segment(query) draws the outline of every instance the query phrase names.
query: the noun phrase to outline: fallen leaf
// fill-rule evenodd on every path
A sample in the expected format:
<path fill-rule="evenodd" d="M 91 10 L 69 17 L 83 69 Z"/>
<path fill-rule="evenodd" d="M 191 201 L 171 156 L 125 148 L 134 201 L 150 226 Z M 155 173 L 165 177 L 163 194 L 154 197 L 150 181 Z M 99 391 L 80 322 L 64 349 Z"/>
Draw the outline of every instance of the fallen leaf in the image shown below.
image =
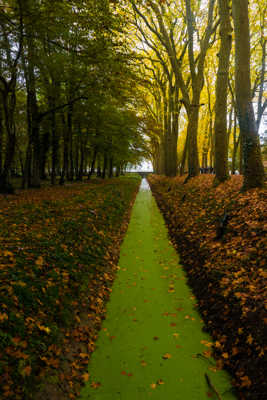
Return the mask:
<path fill-rule="evenodd" d="M 170 359 L 172 357 L 171 354 L 167 353 L 161 357 L 164 359 Z"/>
<path fill-rule="evenodd" d="M 82 376 L 82 377 L 85 383 L 86 382 L 89 380 L 89 375 L 90 377 L 89 373 L 84 373 Z"/>

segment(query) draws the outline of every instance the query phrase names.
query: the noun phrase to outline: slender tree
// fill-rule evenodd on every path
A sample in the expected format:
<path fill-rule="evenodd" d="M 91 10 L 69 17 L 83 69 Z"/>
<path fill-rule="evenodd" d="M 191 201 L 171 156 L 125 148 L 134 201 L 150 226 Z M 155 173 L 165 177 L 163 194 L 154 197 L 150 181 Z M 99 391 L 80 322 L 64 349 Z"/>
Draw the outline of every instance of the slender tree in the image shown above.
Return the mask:
<path fill-rule="evenodd" d="M 229 175 L 228 168 L 228 145 L 227 122 L 227 97 L 229 73 L 229 63 L 231 50 L 232 36 L 232 30 L 230 18 L 230 4 L 229 0 L 218 0 L 220 21 L 220 39 L 219 62 L 217 74 L 216 91 L 215 116 L 214 132 L 215 138 L 215 173 L 216 171 L 215 183 L 221 183 L 228 179 Z"/>

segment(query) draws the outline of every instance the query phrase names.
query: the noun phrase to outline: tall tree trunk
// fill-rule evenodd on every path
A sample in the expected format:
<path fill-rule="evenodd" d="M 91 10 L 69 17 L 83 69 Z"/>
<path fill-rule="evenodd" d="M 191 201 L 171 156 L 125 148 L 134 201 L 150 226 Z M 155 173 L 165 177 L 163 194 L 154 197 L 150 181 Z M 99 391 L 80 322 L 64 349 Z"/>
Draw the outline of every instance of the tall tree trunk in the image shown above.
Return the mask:
<path fill-rule="evenodd" d="M 84 170 L 85 152 L 85 145 L 83 137 L 81 137 L 80 142 L 80 163 L 79 167 L 78 180 L 82 181 L 83 179 Z"/>
<path fill-rule="evenodd" d="M 43 133 L 41 137 L 41 152 L 40 171 L 40 175 L 41 179 L 47 179 L 46 168 L 48 152 L 50 145 L 50 132 L 48 131 L 44 133 Z"/>
<path fill-rule="evenodd" d="M 32 25 L 29 20 L 25 27 L 26 33 L 27 55 L 27 65 L 24 60 L 25 75 L 27 91 L 27 111 L 28 127 L 29 145 L 33 147 L 32 162 L 32 169 L 33 175 L 31 181 L 29 176 L 26 176 L 27 182 L 25 186 L 40 187 L 40 139 L 39 134 L 40 126 L 40 122 L 36 91 L 36 79 L 34 70 L 36 58 L 35 50 L 34 35 Z M 31 8 L 29 0 L 24 0 L 24 5 L 25 9 L 30 16 L 31 14 Z"/>
<path fill-rule="evenodd" d="M 92 158 L 90 170 L 88 176 L 88 178 L 89 180 L 94 173 L 95 171 L 95 166 L 97 155 L 97 148 L 95 148 L 93 152 L 93 156 Z"/>
<path fill-rule="evenodd" d="M 78 179 L 79 179 L 79 148 L 79 135 L 77 135 L 75 139 L 75 155 L 74 164 L 75 178 Z M 79 127 L 78 130 L 80 133 Z"/>
<path fill-rule="evenodd" d="M 9 182 L 9 175 L 14 157 L 15 152 L 16 138 L 16 131 L 14 117 L 15 110 L 16 104 L 16 95 L 15 90 L 16 82 L 14 82 L 13 89 L 7 88 L 1 92 L 2 94 L 3 105 L 5 126 L 6 136 L 6 147 L 4 164 L 2 170 L 0 177 L 0 192 L 7 192 L 12 193 L 13 191 L 12 185 Z"/>
<path fill-rule="evenodd" d="M 120 176 L 120 165 L 117 165 L 116 167 L 116 171 L 115 176 L 118 177 Z"/>
<path fill-rule="evenodd" d="M 56 184 L 56 172 L 58 164 L 58 150 L 59 146 L 57 133 L 56 120 L 56 115 L 55 111 L 52 111 L 50 116 L 51 132 L 52 152 L 52 163 L 51 180 L 51 184 L 54 185 Z M 53 100 L 50 105 L 54 104 L 52 107 L 55 107 L 54 99 Z"/>
<path fill-rule="evenodd" d="M 62 185 L 64 184 L 66 175 L 68 171 L 69 151 L 69 134 L 66 123 L 65 116 L 64 112 L 62 110 L 61 117 L 62 121 L 62 125 L 63 133 L 62 131 L 63 141 L 63 166 L 60 178 L 60 185 Z"/>
<path fill-rule="evenodd" d="M 69 150 L 68 157 L 68 161 L 67 179 L 71 181 L 73 181 L 74 177 L 74 170 L 73 151 L 73 122 L 72 124 L 73 116 L 73 106 L 71 103 L 68 107 L 67 119 L 68 133 L 68 152 Z"/>
<path fill-rule="evenodd" d="M 250 36 L 249 27 L 248 4 L 248 0 L 232 0 L 232 4 L 235 35 L 235 74 L 236 90 L 237 110 L 240 129 L 240 134 L 243 141 L 244 178 L 243 191 L 255 187 L 262 187 L 264 184 L 264 169 L 261 157 L 261 153 L 259 139 L 251 97 L 250 68 Z"/>
<path fill-rule="evenodd" d="M 3 112 L 1 104 L 0 105 L 0 177 L 2 173 L 3 159 L 3 141 L 4 135 L 3 118 Z"/>
<path fill-rule="evenodd" d="M 199 108 L 199 98 L 197 104 L 190 105 L 190 110 L 188 124 L 187 132 L 188 138 L 188 177 L 190 178 L 199 175 L 199 164 L 198 145 L 197 141 L 198 131 Z"/>
<path fill-rule="evenodd" d="M 102 174 L 101 169 L 101 156 L 102 155 L 98 154 L 97 161 L 97 177 L 101 177 Z"/>
<path fill-rule="evenodd" d="M 220 27 L 220 38 L 221 36 L 219 55 L 219 62 L 217 75 L 216 88 L 215 119 L 214 129 L 215 141 L 215 171 L 216 175 L 214 180 L 215 184 L 223 182 L 229 178 L 228 161 L 228 143 L 227 120 L 227 95 L 229 71 L 229 63 L 231 50 L 232 36 L 232 29 L 230 19 L 229 0 L 218 0 L 219 5 Z"/>
<path fill-rule="evenodd" d="M 177 133 L 178 123 L 176 127 L 175 107 L 174 98 L 176 88 L 172 86 L 171 82 L 169 82 L 168 105 L 168 120 L 166 129 L 165 134 L 165 175 L 171 177 L 176 176 L 177 170 L 177 147 L 178 131 Z"/>
<path fill-rule="evenodd" d="M 111 178 L 113 177 L 113 159 L 112 155 L 109 159 L 109 171 L 108 175 L 110 179 Z"/>
<path fill-rule="evenodd" d="M 107 154 L 105 151 L 104 156 L 103 164 L 102 177 L 101 175 L 102 179 L 105 179 L 106 175 L 106 172 L 108 160 Z"/>
<path fill-rule="evenodd" d="M 236 170 L 236 160 L 237 152 L 239 144 L 240 139 L 240 135 L 239 135 L 237 140 L 237 125 L 236 112 L 234 115 L 234 120 L 233 137 L 233 147 L 232 158 L 232 162 L 231 171 L 232 175 L 234 175 Z"/>
<path fill-rule="evenodd" d="M 184 145 L 184 147 L 181 160 L 180 167 L 180 176 L 184 175 L 185 169 L 186 160 L 188 151 L 188 147 L 189 141 L 188 132 L 187 130 L 186 139 Z"/>

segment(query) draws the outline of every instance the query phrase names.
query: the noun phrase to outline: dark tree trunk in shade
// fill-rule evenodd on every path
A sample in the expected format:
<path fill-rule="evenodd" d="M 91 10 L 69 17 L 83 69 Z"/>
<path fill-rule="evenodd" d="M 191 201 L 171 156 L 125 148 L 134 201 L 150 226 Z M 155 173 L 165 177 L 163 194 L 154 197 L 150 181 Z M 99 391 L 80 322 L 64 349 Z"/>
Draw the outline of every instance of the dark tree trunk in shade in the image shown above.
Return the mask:
<path fill-rule="evenodd" d="M 109 160 L 109 170 L 108 174 L 109 178 L 112 178 L 113 176 L 113 157 L 110 157 Z"/>
<path fill-rule="evenodd" d="M 42 134 L 41 139 L 41 153 L 40 170 L 40 174 L 42 180 L 47 179 L 46 168 L 47 162 L 47 158 L 50 145 L 50 132 L 46 132 Z"/>
<path fill-rule="evenodd" d="M 88 178 L 89 180 L 94 173 L 95 171 L 95 166 L 97 155 L 97 149 L 94 149 L 93 153 L 93 157 L 92 158 L 90 170 L 88 176 Z"/>
<path fill-rule="evenodd" d="M 101 175 L 102 179 L 105 179 L 106 175 L 106 173 L 108 162 L 108 158 L 106 152 L 104 155 L 103 165 L 102 176 Z"/>
<path fill-rule="evenodd" d="M 0 107 L 0 176 L 2 172 L 3 158 L 3 139 L 4 135 L 3 120 L 3 114 L 1 104 Z"/>
<path fill-rule="evenodd" d="M 63 166 L 60 178 L 60 185 L 63 185 L 65 181 L 65 178 L 68 172 L 69 152 L 69 133 L 67 128 L 65 116 L 64 112 L 62 112 L 61 115 L 62 122 L 62 126 L 63 132 L 62 131 L 63 141 Z"/>

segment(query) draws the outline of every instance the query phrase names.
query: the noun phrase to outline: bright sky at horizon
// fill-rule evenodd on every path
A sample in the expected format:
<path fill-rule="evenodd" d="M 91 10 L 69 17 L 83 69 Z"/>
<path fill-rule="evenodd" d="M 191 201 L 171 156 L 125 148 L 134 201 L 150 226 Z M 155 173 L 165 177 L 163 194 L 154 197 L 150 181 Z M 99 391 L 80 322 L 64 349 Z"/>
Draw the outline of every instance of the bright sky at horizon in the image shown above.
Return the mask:
<path fill-rule="evenodd" d="M 144 161 L 137 166 L 133 166 L 128 169 L 131 171 L 135 171 L 137 172 L 142 171 L 149 172 L 153 172 L 153 167 L 151 162 L 149 161 Z"/>

